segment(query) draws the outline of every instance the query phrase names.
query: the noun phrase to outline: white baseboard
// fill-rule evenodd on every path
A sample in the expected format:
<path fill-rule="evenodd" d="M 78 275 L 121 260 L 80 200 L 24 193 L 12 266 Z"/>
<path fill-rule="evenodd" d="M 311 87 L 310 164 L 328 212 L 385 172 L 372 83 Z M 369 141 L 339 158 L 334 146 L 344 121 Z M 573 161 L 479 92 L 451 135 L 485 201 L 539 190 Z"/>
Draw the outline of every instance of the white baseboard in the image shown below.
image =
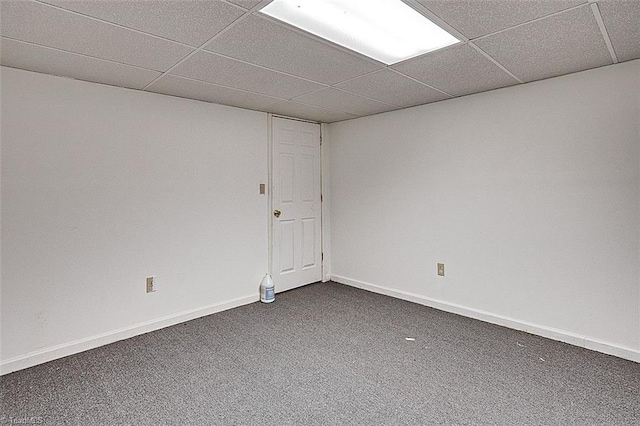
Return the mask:
<path fill-rule="evenodd" d="M 500 315 L 467 307 L 453 303 L 435 299 L 416 294 L 398 290 L 340 276 L 332 275 L 332 281 L 377 293 L 431 307 L 440 310 L 453 313 L 509 328 L 518 330 L 592 350 L 633 361 L 640 362 L 640 350 L 621 346 L 582 335 L 562 330 L 530 323 Z"/>
<path fill-rule="evenodd" d="M 153 331 L 201 317 L 233 308 L 255 302 L 259 300 L 259 295 L 252 295 L 210 305 L 167 316 L 89 337 L 35 351 L 0 362 L 0 375 L 23 369 L 77 353 Z"/>

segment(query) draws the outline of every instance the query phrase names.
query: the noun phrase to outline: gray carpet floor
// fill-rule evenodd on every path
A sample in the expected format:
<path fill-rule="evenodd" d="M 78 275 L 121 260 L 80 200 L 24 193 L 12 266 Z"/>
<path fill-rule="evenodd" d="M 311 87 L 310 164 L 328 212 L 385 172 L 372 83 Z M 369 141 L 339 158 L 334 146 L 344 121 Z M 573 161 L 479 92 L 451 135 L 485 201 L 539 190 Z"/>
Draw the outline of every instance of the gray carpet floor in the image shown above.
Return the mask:
<path fill-rule="evenodd" d="M 276 302 L 268 305 L 257 303 L 222 312 L 3 376 L 0 380 L 0 424 L 35 418 L 41 424 L 119 425 L 310 424 L 371 424 L 630 425 L 640 425 L 640 364 L 335 283 L 318 283 L 277 295 Z"/>

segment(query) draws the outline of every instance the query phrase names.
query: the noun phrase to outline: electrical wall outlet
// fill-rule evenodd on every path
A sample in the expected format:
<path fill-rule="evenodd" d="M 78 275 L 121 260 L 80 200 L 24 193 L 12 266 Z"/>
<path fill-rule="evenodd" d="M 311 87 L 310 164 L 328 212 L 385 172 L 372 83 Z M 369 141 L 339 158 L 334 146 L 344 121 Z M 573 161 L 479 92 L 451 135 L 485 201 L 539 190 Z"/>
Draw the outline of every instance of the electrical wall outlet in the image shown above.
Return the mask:
<path fill-rule="evenodd" d="M 146 278 L 146 292 L 148 293 L 155 292 L 154 285 L 154 278 L 156 278 L 152 276 Z"/>
<path fill-rule="evenodd" d="M 437 272 L 439 276 L 444 276 L 445 274 L 444 264 L 442 263 L 438 263 L 437 266 Z"/>

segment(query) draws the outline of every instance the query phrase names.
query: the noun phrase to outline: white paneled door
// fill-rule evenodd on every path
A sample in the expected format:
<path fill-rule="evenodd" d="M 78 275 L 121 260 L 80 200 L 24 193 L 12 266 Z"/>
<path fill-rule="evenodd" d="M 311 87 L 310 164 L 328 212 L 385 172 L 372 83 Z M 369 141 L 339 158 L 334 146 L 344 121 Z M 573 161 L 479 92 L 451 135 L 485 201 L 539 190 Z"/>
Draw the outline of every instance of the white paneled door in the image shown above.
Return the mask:
<path fill-rule="evenodd" d="M 322 280 L 321 224 L 320 132 L 320 125 L 316 124 L 273 117 L 272 179 L 272 275 L 277 292 L 283 291 Z"/>

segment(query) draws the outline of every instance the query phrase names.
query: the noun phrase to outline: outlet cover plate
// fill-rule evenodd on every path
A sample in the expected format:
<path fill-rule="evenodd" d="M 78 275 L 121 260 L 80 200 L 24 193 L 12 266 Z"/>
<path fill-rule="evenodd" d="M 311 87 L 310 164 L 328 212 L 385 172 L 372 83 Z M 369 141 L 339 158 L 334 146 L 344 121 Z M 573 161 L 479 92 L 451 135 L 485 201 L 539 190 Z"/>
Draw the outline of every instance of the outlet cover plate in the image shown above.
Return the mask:
<path fill-rule="evenodd" d="M 154 281 L 155 277 L 151 276 L 146 278 L 146 292 L 149 293 L 155 292 L 154 285 Z"/>

